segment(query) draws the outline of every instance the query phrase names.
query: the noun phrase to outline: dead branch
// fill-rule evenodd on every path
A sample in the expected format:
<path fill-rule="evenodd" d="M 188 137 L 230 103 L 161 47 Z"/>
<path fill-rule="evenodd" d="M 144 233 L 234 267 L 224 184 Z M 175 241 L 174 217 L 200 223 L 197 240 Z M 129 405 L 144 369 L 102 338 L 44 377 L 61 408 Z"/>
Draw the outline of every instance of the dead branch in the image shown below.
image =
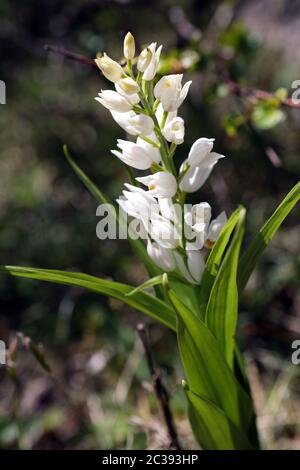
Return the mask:
<path fill-rule="evenodd" d="M 160 374 L 158 370 L 156 370 L 151 352 L 148 336 L 145 326 L 142 322 L 137 325 L 137 331 L 143 345 L 144 350 L 147 363 L 150 373 L 153 384 L 154 390 L 162 411 L 170 439 L 170 446 L 176 450 L 180 450 L 182 449 L 178 439 L 178 437 L 172 413 L 169 404 L 170 397 L 168 392 L 161 379 Z"/>

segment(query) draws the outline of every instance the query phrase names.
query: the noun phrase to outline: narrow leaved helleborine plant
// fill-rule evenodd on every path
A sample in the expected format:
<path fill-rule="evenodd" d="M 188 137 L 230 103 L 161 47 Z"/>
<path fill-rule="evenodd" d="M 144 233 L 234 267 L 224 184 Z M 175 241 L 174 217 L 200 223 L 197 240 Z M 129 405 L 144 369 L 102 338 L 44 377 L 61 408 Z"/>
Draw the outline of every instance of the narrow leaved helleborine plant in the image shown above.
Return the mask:
<path fill-rule="evenodd" d="M 104 53 L 102 57 L 95 59 L 96 63 L 105 77 L 114 84 L 115 90 L 102 90 L 95 99 L 111 112 L 113 118 L 134 140 L 118 139 L 116 149 L 112 149 L 112 154 L 129 166 L 139 171 L 148 171 L 143 175 L 135 176 L 134 185 L 128 185 L 118 202 L 124 211 L 141 222 L 144 231 L 148 234 L 147 249 L 148 255 L 157 266 L 165 271 L 177 273 L 190 283 L 200 283 L 204 266 L 203 249 L 212 248 L 228 218 L 223 211 L 215 220 L 211 221 L 211 208 L 207 202 L 197 204 L 181 217 L 174 218 L 174 204 L 184 206 L 186 193 L 196 192 L 206 181 L 217 161 L 224 156 L 212 151 L 214 139 L 202 137 L 195 141 L 178 171 L 174 163 L 174 155 L 177 146 L 184 142 L 185 127 L 183 118 L 178 116 L 178 110 L 184 101 L 191 85 L 191 81 L 184 82 L 182 74 L 166 75 L 157 80 L 157 74 L 162 46 L 153 43 L 142 51 L 138 57 L 135 56 L 135 40 L 129 32 L 124 39 L 124 56 L 127 62 L 124 67 Z M 185 236 L 187 224 L 190 231 L 188 241 Z M 199 243 L 192 243 L 193 237 L 197 239 Z M 145 216 L 151 213 L 150 220 Z"/>
<path fill-rule="evenodd" d="M 83 273 L 30 267 L 4 266 L 5 270 L 12 275 L 73 286 L 118 300 L 167 327 L 177 336 L 178 347 L 186 381 L 182 382 L 188 405 L 188 415 L 192 430 L 202 449 L 214 450 L 247 450 L 260 448 L 252 397 L 246 370 L 236 333 L 237 329 L 239 299 L 260 257 L 287 216 L 300 198 L 300 182 L 290 191 L 271 216 L 255 234 L 248 246 L 244 244 L 246 209 L 240 205 L 228 218 L 224 211 L 215 217 L 208 202 L 186 205 L 186 196 L 202 187 L 218 161 L 225 156 L 214 151 L 214 138 L 200 137 L 195 141 L 181 164 L 175 166 L 174 157 L 177 145 L 183 144 L 185 133 L 184 119 L 177 114 L 188 93 L 191 83 L 179 75 L 158 76 L 160 63 L 161 46 L 154 42 L 136 55 L 134 37 L 129 33 L 125 36 L 123 52 L 125 60 L 120 63 L 104 54 L 96 59 L 96 63 L 106 78 L 114 84 L 115 89 L 102 90 L 96 99 L 110 112 L 114 120 L 129 136 L 118 139 L 112 152 L 113 157 L 125 164 L 130 178 L 117 201 L 119 208 L 118 215 L 109 198 L 81 169 L 64 146 L 65 156 L 78 176 L 101 205 L 96 209 L 103 213 L 108 207 L 113 208 L 113 221 L 118 223 L 120 238 L 130 237 L 130 243 L 146 269 L 149 278 L 139 287 Z M 174 425 L 170 431 L 170 419 L 167 419 L 171 448 L 180 449 Z M 113 229 L 112 238 L 117 238 Z"/>

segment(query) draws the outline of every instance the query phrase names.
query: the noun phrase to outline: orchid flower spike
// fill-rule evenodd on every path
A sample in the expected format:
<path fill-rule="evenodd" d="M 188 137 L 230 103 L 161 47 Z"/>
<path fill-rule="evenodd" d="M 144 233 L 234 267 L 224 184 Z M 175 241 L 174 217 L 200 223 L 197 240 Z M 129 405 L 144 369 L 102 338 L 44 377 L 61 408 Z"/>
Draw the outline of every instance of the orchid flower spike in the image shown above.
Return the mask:
<path fill-rule="evenodd" d="M 213 246 L 228 218 L 224 211 L 211 221 L 211 207 L 206 201 L 193 205 L 187 213 L 182 213 L 185 193 L 197 191 L 206 181 L 218 160 L 225 157 L 213 151 L 214 139 L 200 138 L 194 142 L 186 159 L 181 166 L 178 173 L 173 157 L 177 145 L 183 144 L 185 134 L 185 124 L 178 111 L 186 97 L 192 82 L 183 83 L 183 74 L 172 74 L 161 77 L 154 86 L 154 80 L 158 70 L 162 46 L 157 47 L 157 43 L 153 42 L 140 53 L 136 61 L 134 60 L 136 52 L 134 36 L 129 31 L 123 41 L 123 53 L 127 63 L 124 68 L 105 54 L 95 61 L 107 79 L 114 83 L 115 90 L 102 90 L 95 99 L 108 109 L 116 123 L 128 134 L 136 137 L 135 141 L 124 139 L 117 139 L 117 149 L 111 150 L 112 154 L 127 165 L 139 171 L 147 170 L 153 174 L 135 177 L 136 182 L 146 185 L 147 190 L 136 185 L 126 184 L 122 195 L 117 201 L 121 209 L 132 218 L 131 223 L 140 228 L 138 235 L 143 238 L 147 238 L 147 254 L 162 271 L 175 272 L 191 284 L 200 284 L 205 265 L 202 250 Z"/>

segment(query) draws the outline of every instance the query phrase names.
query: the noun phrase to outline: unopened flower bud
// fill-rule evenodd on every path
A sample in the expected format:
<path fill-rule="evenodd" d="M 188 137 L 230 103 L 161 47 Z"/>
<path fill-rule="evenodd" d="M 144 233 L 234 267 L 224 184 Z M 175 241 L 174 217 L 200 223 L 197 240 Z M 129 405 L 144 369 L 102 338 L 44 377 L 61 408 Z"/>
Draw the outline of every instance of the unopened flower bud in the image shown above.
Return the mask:
<path fill-rule="evenodd" d="M 104 52 L 104 56 L 100 58 L 96 58 L 95 61 L 97 65 L 107 79 L 113 82 L 118 82 L 121 78 L 124 72 L 120 64 L 109 57 Z"/>
<path fill-rule="evenodd" d="M 124 40 L 124 56 L 127 60 L 131 60 L 134 58 L 135 54 L 135 41 L 133 35 L 129 32 L 128 32 L 125 37 Z"/>
<path fill-rule="evenodd" d="M 122 91 L 129 95 L 131 95 L 135 93 L 138 93 L 140 89 L 139 85 L 131 78 L 129 77 L 125 77 L 127 78 L 122 78 L 118 83 L 119 87 L 123 90 Z"/>

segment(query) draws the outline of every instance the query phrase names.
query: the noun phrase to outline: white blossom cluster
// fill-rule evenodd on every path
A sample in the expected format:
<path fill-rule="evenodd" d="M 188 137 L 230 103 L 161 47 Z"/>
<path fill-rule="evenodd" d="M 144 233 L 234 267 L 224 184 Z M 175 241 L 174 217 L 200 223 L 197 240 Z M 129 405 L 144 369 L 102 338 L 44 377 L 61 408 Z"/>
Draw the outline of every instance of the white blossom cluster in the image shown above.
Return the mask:
<path fill-rule="evenodd" d="M 195 192 L 205 183 L 217 161 L 225 156 L 213 151 L 214 139 L 200 138 L 194 142 L 187 157 L 177 171 L 173 158 L 177 145 L 183 144 L 185 131 L 184 120 L 176 114 L 188 93 L 192 81 L 182 84 L 183 75 L 179 74 L 165 75 L 157 81 L 156 76 L 158 70 L 162 46 L 152 43 L 136 57 L 135 52 L 135 40 L 131 33 L 127 33 L 124 42 L 124 56 L 126 63 L 123 67 L 105 54 L 95 60 L 103 75 L 114 84 L 116 90 L 102 90 L 95 99 L 111 112 L 113 119 L 130 135 L 136 137 L 135 141 L 118 139 L 116 149 L 111 152 L 127 165 L 138 170 L 148 170 L 149 174 L 135 178 L 134 184 L 125 184 L 126 189 L 117 201 L 123 210 L 139 222 L 143 230 L 148 234 L 147 249 L 148 255 L 162 270 L 179 274 L 191 283 L 199 283 L 205 266 L 203 254 L 203 247 L 211 248 L 227 220 L 225 212 L 221 213 L 216 219 L 211 220 L 211 206 L 206 202 L 196 204 L 180 215 L 175 206 L 184 207 L 186 193 Z M 199 242 L 196 244 L 192 242 L 193 237 L 185 238 L 186 226 Z"/>

